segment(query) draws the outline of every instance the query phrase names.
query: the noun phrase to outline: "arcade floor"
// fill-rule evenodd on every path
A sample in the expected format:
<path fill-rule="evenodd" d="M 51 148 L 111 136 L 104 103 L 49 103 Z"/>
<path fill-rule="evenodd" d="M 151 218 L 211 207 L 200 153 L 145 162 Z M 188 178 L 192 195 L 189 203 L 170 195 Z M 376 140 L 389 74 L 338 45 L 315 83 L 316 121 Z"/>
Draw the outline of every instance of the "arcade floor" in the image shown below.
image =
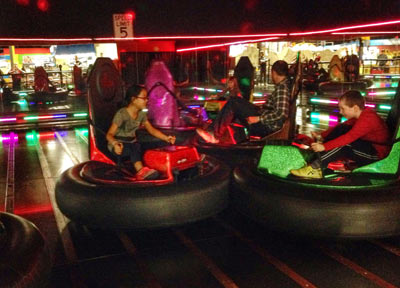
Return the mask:
<path fill-rule="evenodd" d="M 88 143 L 87 126 L 76 126 L 86 122 L 86 114 L 76 120 L 72 116 L 86 110 L 85 101 L 76 100 L 52 106 L 56 110 L 49 115 L 70 112 L 72 120 L 62 123 L 72 123 L 70 128 L 54 127 L 52 122 L 47 122 L 47 128 L 32 124 L 32 128 L 21 130 L 16 125 L 4 126 L 0 144 L 0 156 L 2 160 L 0 167 L 0 210 L 17 214 L 33 222 L 40 230 L 46 239 L 50 248 L 52 260 L 52 270 L 49 288 L 74 287 L 169 287 L 174 288 L 211 287 L 246 287 L 250 288 L 269 287 L 324 287 L 331 288 L 348 287 L 352 288 L 369 287 L 400 287 L 400 237 L 365 241 L 337 241 L 330 239 L 320 239 L 300 238 L 271 231 L 239 214 L 231 206 L 215 217 L 189 225 L 167 229 L 116 232 L 90 229 L 69 221 L 57 208 L 54 197 L 54 190 L 57 179 L 64 170 L 78 163 L 88 160 Z M 300 133 L 306 132 L 312 127 L 305 124 L 307 116 L 307 98 L 299 102 L 298 121 L 302 123 Z M 0 111 L 5 114 L 26 116 L 20 103 L 13 103 Z M 33 111 L 34 115 L 51 111 L 41 111 Z M 323 127 L 314 125 L 313 129 Z"/>
<path fill-rule="evenodd" d="M 17 214 L 35 223 L 47 240 L 51 251 L 53 265 L 49 287 L 183 287 L 246 287 L 250 288 L 267 287 L 400 287 L 400 237 L 367 241 L 337 241 L 326 239 L 305 239 L 277 233 L 250 221 L 230 207 L 214 218 L 185 226 L 168 229 L 115 232 L 90 229 L 71 222 L 63 216 L 56 206 L 54 199 L 54 189 L 58 176 L 68 167 L 88 159 L 88 144 L 87 127 L 65 130 L 32 132 L 10 131 L 11 140 L 3 139 L 0 151 L 3 165 L 0 166 L 0 210 Z"/>

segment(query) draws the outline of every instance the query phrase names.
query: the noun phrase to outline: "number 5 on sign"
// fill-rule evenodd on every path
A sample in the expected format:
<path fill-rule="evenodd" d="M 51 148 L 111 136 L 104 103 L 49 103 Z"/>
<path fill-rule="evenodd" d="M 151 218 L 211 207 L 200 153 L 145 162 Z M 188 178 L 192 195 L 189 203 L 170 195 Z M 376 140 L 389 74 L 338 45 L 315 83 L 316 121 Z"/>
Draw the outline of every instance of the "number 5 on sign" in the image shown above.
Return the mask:
<path fill-rule="evenodd" d="M 128 14 L 113 14 L 114 38 L 126 38 L 133 37 L 133 19 L 132 15 Z"/>

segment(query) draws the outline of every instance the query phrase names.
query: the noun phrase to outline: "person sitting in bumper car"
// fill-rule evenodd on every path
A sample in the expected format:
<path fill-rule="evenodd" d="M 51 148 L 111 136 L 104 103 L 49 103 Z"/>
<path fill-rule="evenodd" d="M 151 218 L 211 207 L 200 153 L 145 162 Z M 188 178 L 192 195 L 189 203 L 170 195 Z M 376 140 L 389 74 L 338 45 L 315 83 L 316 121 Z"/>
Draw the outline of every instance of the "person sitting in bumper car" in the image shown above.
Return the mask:
<path fill-rule="evenodd" d="M 389 154 L 390 150 L 389 142 L 390 138 L 390 133 L 388 128 L 383 119 L 373 110 L 365 107 L 365 100 L 359 91 L 349 90 L 339 97 L 339 107 L 340 113 L 348 120 L 340 124 L 321 133 L 312 132 L 312 136 L 316 139 L 321 138 L 322 141 L 315 142 L 311 144 L 311 149 L 315 152 L 320 152 L 316 160 L 301 168 L 289 171 L 296 176 L 306 178 L 323 178 L 322 169 L 326 168 L 329 163 L 343 158 L 354 161 L 356 166 L 363 166 L 384 158 Z"/>
<path fill-rule="evenodd" d="M 288 74 L 288 65 L 285 61 L 279 60 L 274 63 L 272 67 L 271 77 L 275 85 L 275 90 L 262 107 L 257 106 L 240 97 L 231 97 L 219 113 L 213 124 L 206 130 L 199 128 L 195 130 L 204 140 L 210 143 L 219 143 L 224 134 L 232 122 L 237 119 L 247 126 L 249 131 L 250 135 L 263 137 L 276 131 L 282 128 L 285 121 L 289 116 L 290 96 Z"/>
<path fill-rule="evenodd" d="M 110 127 L 106 135 L 106 138 L 108 142 L 108 149 L 119 159 L 122 157 L 128 157 L 133 164 L 134 168 L 137 172 L 136 176 L 138 180 L 146 180 L 157 179 L 159 172 L 144 166 L 141 159 L 141 147 L 136 138 L 136 131 L 142 124 L 150 134 L 162 140 L 172 144 L 175 144 L 175 136 L 170 136 L 166 135 L 151 125 L 147 118 L 147 114 L 142 110 L 146 108 L 148 99 L 146 89 L 137 85 L 129 87 L 125 96 L 125 102 L 126 106 L 118 110 L 113 119 Z"/>

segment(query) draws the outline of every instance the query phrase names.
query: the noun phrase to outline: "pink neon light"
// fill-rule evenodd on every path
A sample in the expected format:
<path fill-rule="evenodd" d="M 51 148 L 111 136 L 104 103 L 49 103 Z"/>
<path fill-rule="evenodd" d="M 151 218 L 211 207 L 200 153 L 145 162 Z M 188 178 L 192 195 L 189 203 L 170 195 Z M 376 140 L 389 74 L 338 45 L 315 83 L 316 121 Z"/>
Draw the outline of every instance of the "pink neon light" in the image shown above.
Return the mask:
<path fill-rule="evenodd" d="M 355 34 L 355 35 L 360 34 L 400 34 L 400 31 L 363 31 L 351 31 L 347 32 L 335 32 L 330 34 L 338 35 Z"/>
<path fill-rule="evenodd" d="M 12 140 L 10 139 L 17 140 L 18 140 L 18 135 L 16 135 L 12 137 L 10 136 L 1 136 L 1 139 L 7 141 Z"/>
<path fill-rule="evenodd" d="M 18 119 L 16 118 L 0 118 L 0 122 L 8 122 L 15 121 Z"/>
<path fill-rule="evenodd" d="M 377 107 L 376 106 L 375 104 L 365 104 L 365 106 L 373 108 Z"/>
<path fill-rule="evenodd" d="M 217 44 L 211 45 L 201 46 L 189 48 L 187 48 L 178 49 L 175 51 L 180 52 L 192 51 L 196 50 L 212 48 L 233 45 L 249 43 L 259 42 L 277 39 L 279 39 L 279 37 L 267 37 L 269 38 L 265 38 L 253 40 L 249 40 L 233 42 Z"/>
<path fill-rule="evenodd" d="M 69 39 L 63 38 L 22 38 L 24 39 L 18 38 L 0 38 L 0 41 L 7 41 L 24 42 L 29 41 L 33 42 L 52 41 L 60 41 L 58 42 L 65 41 L 65 42 L 72 41 L 77 41 L 75 42 L 84 41 L 93 41 L 93 39 L 91 38 L 73 38 Z"/>
<path fill-rule="evenodd" d="M 395 21 L 390 21 L 373 23 L 360 25 L 348 26 L 339 28 L 323 30 L 315 31 L 303 32 L 289 33 L 290 36 L 298 36 L 305 35 L 318 34 L 334 32 L 339 31 L 355 29 L 360 28 L 374 27 L 388 25 L 396 24 L 400 23 L 400 20 L 393 20 Z"/>
<path fill-rule="evenodd" d="M 257 34 L 235 35 L 203 35 L 205 36 L 200 35 L 178 36 L 160 36 L 138 37 L 134 37 L 120 38 L 110 37 L 94 38 L 94 40 L 101 41 L 105 41 L 116 40 L 120 41 L 127 40 L 155 40 L 160 39 L 158 40 L 179 39 L 205 39 L 228 38 L 244 38 L 265 37 L 269 37 L 286 36 L 289 34 L 285 33 L 268 33 L 266 34 Z"/>

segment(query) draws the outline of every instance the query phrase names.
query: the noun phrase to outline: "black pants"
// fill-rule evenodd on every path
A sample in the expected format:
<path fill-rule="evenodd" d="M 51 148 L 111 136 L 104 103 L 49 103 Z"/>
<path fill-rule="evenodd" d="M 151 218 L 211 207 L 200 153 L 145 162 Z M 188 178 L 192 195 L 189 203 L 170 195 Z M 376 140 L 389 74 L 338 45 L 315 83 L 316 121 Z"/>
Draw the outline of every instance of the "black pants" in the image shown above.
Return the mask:
<path fill-rule="evenodd" d="M 371 142 L 359 139 L 349 144 L 339 147 L 333 149 L 329 151 L 320 152 L 320 157 L 310 164 L 314 168 L 326 168 L 330 162 L 345 158 L 352 160 L 356 162 L 357 166 L 363 166 L 379 160 L 376 149 L 373 146 Z M 352 127 L 349 125 L 340 124 L 334 128 L 334 130 L 323 140 L 326 142 L 336 138 L 348 132 Z"/>
<path fill-rule="evenodd" d="M 219 113 L 214 121 L 213 126 L 215 136 L 220 137 L 224 134 L 230 124 L 235 120 L 239 120 L 241 124 L 248 128 L 250 135 L 259 136 L 263 137 L 273 132 L 273 130 L 259 122 L 254 124 L 249 125 L 246 119 L 250 116 L 261 116 L 261 111 L 259 107 L 240 97 L 231 97 Z"/>
<path fill-rule="evenodd" d="M 142 161 L 142 151 L 141 146 L 138 142 L 135 142 L 131 143 L 123 143 L 123 148 L 122 153 L 121 155 L 117 155 L 114 151 L 112 151 L 113 153 L 117 158 L 118 163 L 116 164 L 120 165 L 123 158 L 129 158 L 129 159 L 133 164 L 139 161 Z"/>

